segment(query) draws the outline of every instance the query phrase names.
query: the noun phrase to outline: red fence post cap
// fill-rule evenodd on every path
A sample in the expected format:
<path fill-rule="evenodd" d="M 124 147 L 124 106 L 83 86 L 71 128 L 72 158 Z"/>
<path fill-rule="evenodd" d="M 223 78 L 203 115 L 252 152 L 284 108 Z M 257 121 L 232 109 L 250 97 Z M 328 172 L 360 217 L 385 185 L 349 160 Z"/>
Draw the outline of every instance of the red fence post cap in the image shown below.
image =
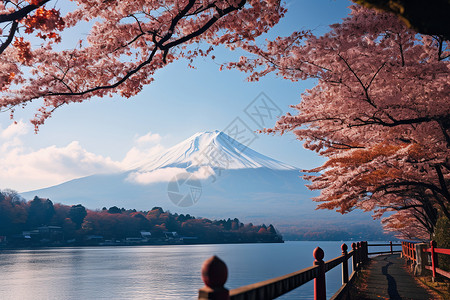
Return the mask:
<path fill-rule="evenodd" d="M 324 257 L 324 252 L 320 247 L 316 247 L 313 252 L 313 255 L 317 262 L 318 261 L 322 261 Z"/>
<path fill-rule="evenodd" d="M 352 249 L 355 250 L 357 246 L 356 243 L 353 242 L 351 245 Z"/>
<path fill-rule="evenodd" d="M 202 279 L 206 286 L 213 288 L 223 287 L 227 279 L 228 274 L 228 270 L 226 265 L 221 259 L 216 256 L 213 256 L 208 259 L 204 261 L 201 271 L 202 275 Z"/>
<path fill-rule="evenodd" d="M 341 246 L 341 247 L 342 252 L 347 252 L 348 248 L 348 247 L 344 242 Z"/>
<path fill-rule="evenodd" d="M 431 239 L 430 244 L 432 247 L 436 247 L 437 245 L 436 241 L 432 240 Z"/>

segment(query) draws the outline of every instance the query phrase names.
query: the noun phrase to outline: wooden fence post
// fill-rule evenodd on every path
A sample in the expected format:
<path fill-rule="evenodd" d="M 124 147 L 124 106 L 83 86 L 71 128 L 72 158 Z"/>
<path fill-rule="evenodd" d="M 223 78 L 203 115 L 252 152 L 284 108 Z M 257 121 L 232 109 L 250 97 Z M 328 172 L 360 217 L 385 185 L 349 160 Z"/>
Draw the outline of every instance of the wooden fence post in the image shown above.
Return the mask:
<path fill-rule="evenodd" d="M 354 253 L 353 254 L 352 260 L 353 272 L 356 272 L 357 270 L 357 256 L 358 254 L 357 247 L 356 243 L 352 243 L 351 246 Z"/>
<path fill-rule="evenodd" d="M 318 266 L 318 275 L 314 280 L 314 300 L 326 300 L 326 292 L 325 271 L 325 267 L 323 259 L 324 257 L 324 251 L 319 247 L 318 247 L 313 251 L 313 255 L 315 259 L 314 264 L 314 265 Z"/>
<path fill-rule="evenodd" d="M 436 246 L 437 245 L 435 241 L 431 240 L 433 241 L 430 241 L 431 258 L 432 270 L 433 281 L 435 280 L 436 276 L 436 268 L 438 267 L 437 264 L 437 256 L 434 251 L 434 249 Z"/>
<path fill-rule="evenodd" d="M 361 252 L 361 264 L 362 266 L 365 261 L 365 242 L 363 241 L 360 242 Z"/>
<path fill-rule="evenodd" d="M 405 252 L 406 256 L 409 257 L 410 255 L 410 247 L 409 243 L 410 244 L 409 242 L 405 242 L 405 249 L 406 247 Z"/>
<path fill-rule="evenodd" d="M 348 252 L 347 254 L 348 247 L 344 242 L 341 246 L 342 254 L 344 257 L 342 264 L 342 283 L 343 285 L 347 283 L 348 283 L 348 256 L 347 258 Z"/>
<path fill-rule="evenodd" d="M 366 256 L 366 261 L 370 260 L 369 259 L 368 254 L 369 256 L 368 245 L 368 241 L 365 242 Z"/>
<path fill-rule="evenodd" d="M 363 246 L 363 263 L 366 263 L 368 260 L 368 243 L 369 242 L 366 241 L 362 242 Z"/>
<path fill-rule="evenodd" d="M 428 247 L 425 243 L 419 243 L 415 245 L 416 259 L 414 270 L 414 275 L 419 276 L 423 275 L 425 268 L 427 260 L 427 252 L 423 251 Z"/>
<path fill-rule="evenodd" d="M 358 260 L 358 270 L 360 269 L 362 261 L 362 251 L 361 242 L 357 242 L 358 256 L 357 254 Z"/>
<path fill-rule="evenodd" d="M 202 274 L 202 279 L 205 284 L 205 286 L 199 290 L 198 300 L 199 299 L 229 300 L 229 292 L 224 286 L 227 279 L 228 273 L 227 266 L 221 259 L 216 256 L 212 256 L 203 263 L 201 272 Z"/>
<path fill-rule="evenodd" d="M 405 257 L 404 256 L 404 243 L 402 240 L 401 245 L 402 250 L 400 256 L 401 254 L 401 258 Z"/>
<path fill-rule="evenodd" d="M 391 240 L 390 243 L 390 254 L 393 254 L 393 245 Z"/>

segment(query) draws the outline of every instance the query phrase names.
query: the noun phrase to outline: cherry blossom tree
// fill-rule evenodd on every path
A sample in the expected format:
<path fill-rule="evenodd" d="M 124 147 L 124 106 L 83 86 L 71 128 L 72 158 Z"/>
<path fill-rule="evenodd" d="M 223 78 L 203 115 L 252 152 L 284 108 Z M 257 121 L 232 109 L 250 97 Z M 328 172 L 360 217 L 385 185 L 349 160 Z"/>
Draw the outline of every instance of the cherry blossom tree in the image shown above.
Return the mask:
<path fill-rule="evenodd" d="M 5 38 L 1 41 L 0 48 L 0 53 L 3 53 L 6 48 L 12 43 L 14 36 L 19 32 L 19 22 L 28 22 L 28 26 L 27 30 L 30 30 L 30 22 L 36 23 L 38 20 L 43 21 L 48 19 L 49 20 L 55 21 L 54 17 L 59 18 L 59 12 L 53 9 L 48 11 L 40 7 L 50 0 L 43 0 L 41 1 L 20 2 L 14 1 L 0 1 L 0 24 L 4 25 L 2 32 L 2 38 Z M 32 26 L 36 29 L 40 27 L 45 31 L 51 31 L 50 27 L 54 28 L 58 26 L 58 22 L 49 22 L 45 27 L 36 25 Z M 31 15 L 37 8 L 41 9 L 32 16 Z M 7 35 L 3 35 L 3 31 L 7 31 Z M 54 15 L 52 17 L 48 14 Z"/>
<path fill-rule="evenodd" d="M 249 52 L 248 56 L 227 66 L 250 73 L 249 80 L 256 80 L 272 72 L 291 81 L 311 79 L 316 82 L 314 87 L 304 92 L 300 104 L 293 106 L 299 113 L 282 116 L 274 128 L 264 130 L 269 133 L 282 133 L 292 130 L 300 141 L 304 141 L 304 147 L 317 152 L 328 159 L 324 165 L 309 171 L 311 175 L 305 177 L 312 181 L 308 188 L 322 191 L 314 200 L 320 203 L 317 208 L 333 209 L 345 214 L 356 208 L 375 212 L 375 217 L 380 217 L 386 210 L 395 213 L 384 222 L 390 224 L 406 217 L 416 219 L 415 226 L 421 227 L 424 232 L 431 233 L 440 214 L 449 216 L 450 200 L 449 186 L 450 182 L 450 94 L 449 79 L 450 71 L 448 45 L 444 38 L 420 35 L 409 29 L 393 15 L 352 5 L 350 16 L 341 23 L 333 25 L 327 34 L 317 37 L 310 32 L 294 32 L 291 36 L 270 41 L 262 48 L 251 42 L 243 42 L 240 46 Z"/>
<path fill-rule="evenodd" d="M 217 44 L 233 48 L 235 43 L 244 40 L 251 40 L 265 32 L 277 23 L 285 12 L 279 0 L 154 0 L 131 1 L 73 0 L 76 8 L 63 16 L 57 8 L 46 8 L 52 2 L 48 0 L 2 0 L 0 4 L 0 20 L 7 32 L 0 44 L 0 108 L 14 113 L 14 109 L 37 101 L 42 104 L 32 122 L 37 128 L 59 107 L 65 104 L 84 101 L 93 97 L 110 96 L 117 93 L 125 97 L 130 97 L 140 92 L 143 86 L 153 81 L 155 72 L 177 59 L 184 58 L 190 61 L 198 56 L 207 56 Z M 61 39 L 74 39 L 64 32 L 69 29 L 75 30 L 81 24 L 91 26 L 91 30 L 86 39 L 81 39 L 74 49 L 60 50 Z M 52 5 L 68 5 L 63 0 Z"/>
<path fill-rule="evenodd" d="M 430 231 L 423 226 L 418 226 L 417 220 L 417 216 L 413 215 L 411 210 L 401 210 L 396 213 L 385 218 L 382 221 L 385 231 L 394 233 L 398 237 L 402 239 L 413 240 L 420 238 L 421 239 L 431 239 Z"/>

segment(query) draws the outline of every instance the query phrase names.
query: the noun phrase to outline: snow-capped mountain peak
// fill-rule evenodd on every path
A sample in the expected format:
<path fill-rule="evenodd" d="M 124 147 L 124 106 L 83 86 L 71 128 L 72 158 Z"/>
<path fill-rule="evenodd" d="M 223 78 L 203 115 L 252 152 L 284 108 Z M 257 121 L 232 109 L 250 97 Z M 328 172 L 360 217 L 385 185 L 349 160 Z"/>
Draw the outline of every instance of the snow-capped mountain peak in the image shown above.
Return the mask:
<path fill-rule="evenodd" d="M 263 167 L 278 170 L 294 170 L 296 168 L 261 154 L 255 151 L 231 137 L 223 132 L 217 130 L 215 131 L 200 132 L 195 134 L 184 141 L 170 148 L 158 158 L 144 164 L 138 169 L 142 171 L 150 171 L 163 168 L 172 167 L 189 169 L 205 166 L 209 166 L 214 168 L 229 169 L 259 168 Z"/>

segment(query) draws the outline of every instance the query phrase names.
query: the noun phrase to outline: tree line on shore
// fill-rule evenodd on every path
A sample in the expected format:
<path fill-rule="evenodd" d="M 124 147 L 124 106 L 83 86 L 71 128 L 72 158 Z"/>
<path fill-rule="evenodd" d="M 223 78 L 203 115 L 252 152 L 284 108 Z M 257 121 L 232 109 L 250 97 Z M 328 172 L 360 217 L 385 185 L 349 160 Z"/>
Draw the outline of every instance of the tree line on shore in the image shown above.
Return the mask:
<path fill-rule="evenodd" d="M 134 209 L 119 208 L 115 206 L 98 210 L 90 210 L 79 204 L 71 206 L 52 202 L 51 200 L 37 197 L 30 201 L 26 201 L 13 191 L 4 190 L 0 192 L 0 236 L 5 237 L 9 245 L 26 245 L 31 242 L 35 244 L 64 245 L 69 242 L 74 245 L 83 245 L 106 240 L 115 241 L 142 237 L 142 232 L 146 232 L 151 242 L 162 242 L 167 241 L 168 232 L 171 237 L 189 237 L 191 243 L 225 243 L 248 242 L 283 242 L 282 238 L 273 225 L 263 225 L 244 224 L 237 219 L 212 220 L 205 218 L 197 218 L 188 214 L 179 214 L 165 211 L 160 207 L 154 207 L 148 211 L 138 211 Z M 41 233 L 36 235 L 37 239 L 32 240 L 32 231 Z M 43 229 L 47 234 L 42 234 Z"/>

